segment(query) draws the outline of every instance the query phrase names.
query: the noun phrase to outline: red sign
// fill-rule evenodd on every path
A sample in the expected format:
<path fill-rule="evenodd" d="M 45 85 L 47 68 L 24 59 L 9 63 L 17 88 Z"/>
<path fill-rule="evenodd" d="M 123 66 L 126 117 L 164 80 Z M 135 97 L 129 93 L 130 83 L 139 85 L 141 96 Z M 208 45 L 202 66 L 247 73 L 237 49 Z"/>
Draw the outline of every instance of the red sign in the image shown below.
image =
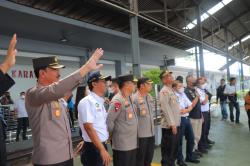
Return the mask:
<path fill-rule="evenodd" d="M 34 74 L 33 71 L 29 70 L 31 71 L 25 70 L 12 70 L 12 78 L 34 78 Z"/>

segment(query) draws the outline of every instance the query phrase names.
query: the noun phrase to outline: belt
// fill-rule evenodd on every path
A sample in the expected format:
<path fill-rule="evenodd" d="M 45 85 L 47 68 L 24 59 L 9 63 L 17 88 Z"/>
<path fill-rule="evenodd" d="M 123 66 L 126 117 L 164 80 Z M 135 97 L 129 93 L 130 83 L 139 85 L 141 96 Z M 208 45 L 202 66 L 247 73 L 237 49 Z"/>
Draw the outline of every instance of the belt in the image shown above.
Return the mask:
<path fill-rule="evenodd" d="M 103 144 L 107 145 L 108 144 L 108 140 L 104 142 L 100 142 Z M 93 144 L 94 146 L 94 143 L 92 142 L 83 142 L 86 144 Z"/>
<path fill-rule="evenodd" d="M 189 117 L 187 116 L 184 117 L 182 117 L 180 118 L 189 119 Z"/>

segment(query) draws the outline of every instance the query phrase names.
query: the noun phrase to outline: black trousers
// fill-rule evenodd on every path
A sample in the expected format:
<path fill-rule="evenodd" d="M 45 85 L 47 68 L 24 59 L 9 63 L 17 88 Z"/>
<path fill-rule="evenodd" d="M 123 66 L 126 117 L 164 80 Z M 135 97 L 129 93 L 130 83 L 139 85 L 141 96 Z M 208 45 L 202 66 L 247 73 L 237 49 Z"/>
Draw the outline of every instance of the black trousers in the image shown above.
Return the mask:
<path fill-rule="evenodd" d="M 249 129 L 250 131 L 250 110 L 248 110 L 247 113 L 248 117 L 248 121 Z"/>
<path fill-rule="evenodd" d="M 74 164 L 73 163 L 73 159 L 72 159 L 59 163 L 54 164 L 44 165 L 34 164 L 34 166 L 73 166 Z"/>
<path fill-rule="evenodd" d="M 202 131 L 200 140 L 198 146 L 199 149 L 204 149 L 207 145 L 208 144 L 207 141 L 207 135 L 209 132 L 209 126 L 210 128 L 209 123 L 210 123 L 209 120 L 210 122 L 209 117 L 209 112 L 202 112 L 203 117 L 204 121 L 202 125 Z"/>
<path fill-rule="evenodd" d="M 208 141 L 208 138 L 211 126 L 211 114 L 209 109 L 208 116 L 208 126 L 206 134 L 205 132 L 206 137 L 206 141 Z"/>
<path fill-rule="evenodd" d="M 102 159 L 99 151 L 93 143 L 89 142 L 85 142 L 82 149 L 81 160 L 81 164 L 82 162 L 83 166 L 105 166 L 103 165 L 103 161 Z M 103 142 L 104 147 L 107 149 L 106 143 L 105 145 Z"/>
<path fill-rule="evenodd" d="M 70 127 L 73 128 L 74 128 L 74 112 L 71 110 L 69 110 L 70 120 Z"/>
<path fill-rule="evenodd" d="M 172 129 L 168 129 L 162 128 L 162 133 L 161 148 L 161 152 L 162 158 L 161 162 L 162 166 L 174 166 L 177 158 L 179 142 L 180 129 L 178 126 L 177 130 L 177 134 L 174 135 L 172 132 Z"/>
<path fill-rule="evenodd" d="M 16 135 L 16 140 L 19 140 L 19 136 L 22 128 L 23 131 L 22 136 L 23 139 L 26 139 L 26 135 L 28 124 L 28 117 L 24 117 L 22 118 L 18 118 L 17 130 Z"/>
<path fill-rule="evenodd" d="M 6 158 L 7 158 L 6 151 L 6 147 L 4 135 L 5 130 L 3 126 L 2 120 L 0 118 L 0 166 L 6 166 L 7 163 Z"/>
<path fill-rule="evenodd" d="M 139 148 L 137 149 L 136 162 L 136 166 L 151 166 L 152 158 L 153 160 L 154 151 L 155 141 L 155 137 L 153 136 L 151 137 L 139 138 Z"/>
<path fill-rule="evenodd" d="M 233 111 L 235 107 L 236 110 L 236 123 L 239 123 L 240 113 L 239 103 L 237 102 L 229 102 L 230 117 L 231 122 L 234 122 L 234 114 Z"/>
<path fill-rule="evenodd" d="M 194 141 L 194 135 L 192 126 L 189 118 L 187 117 L 181 117 L 180 135 L 180 138 L 178 150 L 178 155 L 177 160 L 180 161 L 184 161 L 183 152 L 182 153 L 183 143 L 183 138 L 185 135 L 186 143 L 186 159 L 190 159 L 189 160 L 193 159 L 193 158 L 192 154 L 195 142 Z"/>
<path fill-rule="evenodd" d="M 133 149 L 135 150 L 123 151 L 113 150 L 113 166 L 137 166 L 136 163 L 136 159 L 137 149 Z"/>

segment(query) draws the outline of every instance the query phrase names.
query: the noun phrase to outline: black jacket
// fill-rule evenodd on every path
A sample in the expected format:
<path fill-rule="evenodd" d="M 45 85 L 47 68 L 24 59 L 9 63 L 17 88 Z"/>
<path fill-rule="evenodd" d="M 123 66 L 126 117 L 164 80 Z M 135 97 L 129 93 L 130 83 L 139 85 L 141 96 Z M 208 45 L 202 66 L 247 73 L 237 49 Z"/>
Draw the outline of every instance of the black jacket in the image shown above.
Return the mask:
<path fill-rule="evenodd" d="M 12 87 L 15 83 L 13 79 L 7 74 L 4 74 L 0 69 L 0 95 L 1 97 L 3 93 L 7 91 L 8 91 L 9 88 Z"/>
<path fill-rule="evenodd" d="M 222 102 L 223 102 L 227 100 L 227 97 L 224 93 L 224 92 L 226 85 L 222 85 L 224 86 L 219 86 L 217 89 L 217 93 L 216 98 L 217 102 L 219 98 L 221 103 Z"/>
<path fill-rule="evenodd" d="M 194 107 L 189 114 L 189 117 L 193 119 L 201 119 L 202 117 L 201 108 L 201 104 L 199 100 L 196 105 Z M 191 102 L 196 98 L 195 89 L 192 89 L 188 87 L 186 88 L 185 89 L 185 93 L 188 98 Z"/>

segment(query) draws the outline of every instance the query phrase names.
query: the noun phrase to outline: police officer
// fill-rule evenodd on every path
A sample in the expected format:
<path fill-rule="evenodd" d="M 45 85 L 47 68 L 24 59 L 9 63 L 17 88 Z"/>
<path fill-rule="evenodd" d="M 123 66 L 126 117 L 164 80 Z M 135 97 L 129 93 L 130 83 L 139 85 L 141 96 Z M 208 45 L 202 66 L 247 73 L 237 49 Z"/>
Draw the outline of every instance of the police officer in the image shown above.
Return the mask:
<path fill-rule="evenodd" d="M 143 78 L 138 79 L 137 86 L 138 91 L 133 95 L 134 103 L 135 104 L 137 109 L 138 125 L 139 149 L 138 147 L 137 154 L 137 162 L 136 166 L 151 166 L 152 158 L 153 160 L 154 148 L 155 141 L 154 132 L 154 118 L 153 105 L 153 101 L 152 97 L 149 93 L 152 89 L 152 84 L 153 82 L 148 78 L 143 77 Z"/>
<path fill-rule="evenodd" d="M 160 92 L 160 98 L 161 114 L 162 120 L 161 118 L 162 134 L 161 150 L 162 156 L 162 160 L 161 162 L 162 166 L 174 166 L 177 155 L 179 142 L 180 126 L 180 105 L 179 105 L 177 97 L 174 92 L 172 88 L 173 80 L 172 72 L 165 70 L 160 74 L 160 78 L 162 82 L 164 85 Z"/>
<path fill-rule="evenodd" d="M 111 76 L 105 77 L 98 71 L 97 71 L 90 74 L 87 82 L 90 92 L 86 97 L 82 99 L 78 105 L 78 112 L 79 116 L 78 117 L 79 125 L 81 129 L 84 142 L 83 149 L 81 157 L 82 164 L 85 166 L 104 166 L 110 164 L 111 158 L 107 150 L 107 141 L 109 137 L 108 129 L 106 124 L 107 112 L 104 106 L 104 97 L 106 90 L 106 81 L 111 80 Z"/>
<path fill-rule="evenodd" d="M 71 91 L 80 84 L 87 73 L 93 70 L 99 69 L 102 65 L 97 65 L 97 62 L 103 54 L 103 49 L 97 49 L 87 63 L 78 70 L 67 77 L 59 81 L 60 74 L 59 73 L 59 69 L 65 66 L 60 65 L 56 57 L 45 57 L 33 59 L 33 65 L 35 74 L 37 78 L 37 85 L 27 91 L 25 103 L 32 131 L 33 147 L 33 152 L 32 161 L 35 166 L 43 165 L 64 166 L 73 166 L 73 155 L 70 126 L 67 117 L 66 110 L 63 99 L 66 93 Z"/>
<path fill-rule="evenodd" d="M 138 121 L 136 111 L 131 96 L 135 89 L 134 81 L 136 81 L 131 73 L 130 75 L 123 75 L 118 77 L 118 81 L 120 92 L 114 96 L 111 102 L 109 109 L 107 120 L 108 130 L 112 134 L 112 138 L 113 160 L 114 166 L 136 166 L 136 150 L 138 146 Z"/>
<path fill-rule="evenodd" d="M 185 136 L 186 140 L 186 161 L 188 162 L 197 163 L 201 162 L 195 157 L 193 153 L 194 143 L 194 135 L 191 123 L 190 124 L 189 113 L 192 109 L 193 108 L 192 103 L 187 97 L 184 91 L 183 83 L 178 80 L 173 83 L 173 88 L 178 99 L 180 105 L 181 111 L 181 116 L 180 135 L 180 140 L 178 149 L 177 164 L 180 166 L 184 166 L 188 165 L 184 162 L 183 152 L 182 154 L 183 137 Z"/>

